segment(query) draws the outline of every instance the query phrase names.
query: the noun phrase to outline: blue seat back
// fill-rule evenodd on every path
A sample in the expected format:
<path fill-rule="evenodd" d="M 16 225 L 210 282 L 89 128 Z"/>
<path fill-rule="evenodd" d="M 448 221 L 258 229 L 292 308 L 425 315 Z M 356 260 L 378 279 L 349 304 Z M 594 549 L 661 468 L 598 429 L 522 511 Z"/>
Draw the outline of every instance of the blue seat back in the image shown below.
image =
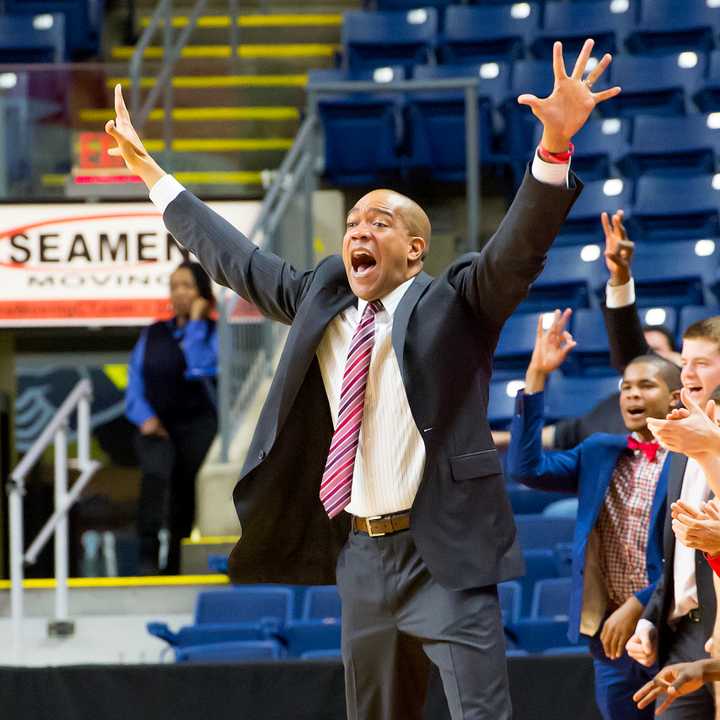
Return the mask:
<path fill-rule="evenodd" d="M 339 594 L 335 585 L 319 586 L 308 588 L 305 595 L 302 615 L 302 619 L 306 620 L 339 619 L 341 615 L 341 603 Z"/>
<path fill-rule="evenodd" d="M 644 57 L 637 57 L 626 55 L 614 58 L 610 71 L 612 85 L 622 86 L 621 94 L 597 107 L 602 116 L 611 117 L 629 116 L 642 114 L 677 115 L 685 114 L 687 107 L 686 96 L 688 99 L 703 75 L 706 60 L 703 56 L 695 57 L 682 53 L 668 56 Z"/>
<path fill-rule="evenodd" d="M 716 305 L 707 306 L 705 305 L 694 305 L 681 308 L 678 326 L 679 342 L 682 336 L 689 326 L 697 322 L 720 314 L 720 307 Z"/>
<path fill-rule="evenodd" d="M 545 413 L 549 421 L 556 420 L 567 417 L 575 417 L 583 415 L 590 411 L 597 403 L 611 395 L 617 393 L 619 389 L 620 378 L 616 376 L 583 376 L 575 377 L 562 375 L 555 373 L 549 382 L 545 395 Z"/>
<path fill-rule="evenodd" d="M 524 57 L 526 46 L 539 25 L 540 15 L 540 7 L 535 2 L 509 5 L 451 5 L 446 12 L 444 40 L 441 49 L 442 62 L 458 64 L 463 63 L 475 63 L 487 60 L 511 60 Z"/>
<path fill-rule="evenodd" d="M 432 54 L 438 29 L 438 17 L 437 10 L 433 8 L 418 8 L 403 12 L 375 12 L 349 11 L 345 13 L 342 31 L 342 43 L 348 66 L 354 69 L 398 64 L 408 67 L 428 61 Z"/>
<path fill-rule="evenodd" d="M 533 52 L 536 57 L 549 59 L 552 55 L 552 43 L 556 40 L 561 40 L 566 55 L 573 56 L 578 52 L 587 37 L 592 37 L 595 41 L 594 54 L 599 58 L 606 52 L 617 53 L 621 47 L 624 36 L 633 25 L 634 7 L 632 1 L 627 4 L 607 3 L 586 3 L 582 4 L 562 2 L 548 2 L 545 7 L 543 29 L 533 45 Z"/>
<path fill-rule="evenodd" d="M 636 187 L 636 195 L 630 225 L 632 236 L 637 239 L 660 240 L 717 237 L 720 233 L 720 223 L 718 213 L 718 203 L 720 199 L 720 184 L 711 174 L 697 177 L 664 177 L 646 176 L 639 178 Z M 682 202 L 678 202 L 678 198 L 682 198 Z"/>
<path fill-rule="evenodd" d="M 292 657 L 299 657 L 310 651 L 319 651 L 338 650 L 341 645 L 341 625 L 340 621 L 330 622 L 319 620 L 302 620 L 289 623 L 284 629 L 282 634 L 286 644 L 288 653 Z"/>
<path fill-rule="evenodd" d="M 540 580 L 557 577 L 557 566 L 554 551 L 549 548 L 524 549 L 523 554 L 526 569 L 526 573 L 519 581 L 522 587 L 522 596 L 521 617 L 527 617 L 530 612 L 535 583 Z"/>
<path fill-rule="evenodd" d="M 267 618 L 275 618 L 282 623 L 288 622 L 292 616 L 292 590 L 286 587 L 271 587 L 239 586 L 231 589 L 206 591 L 199 593 L 196 605 L 195 624 L 210 623 L 232 623 L 255 622 Z"/>
<path fill-rule="evenodd" d="M 634 178 L 647 173 L 669 175 L 689 174 L 693 175 L 713 173 L 716 167 L 716 159 L 720 153 L 720 124 L 715 122 L 713 118 L 700 114 L 679 117 L 639 116 L 634 120 L 633 139 L 623 164 L 623 173 Z"/>
<path fill-rule="evenodd" d="M 515 520 L 520 544 L 524 551 L 534 549 L 552 549 L 558 543 L 572 541 L 575 527 L 575 520 L 568 518 L 549 518 L 534 514 L 532 515 L 516 515 Z"/>
<path fill-rule="evenodd" d="M 47 10 L 43 12 L 42 18 L 37 20 L 32 15 L 0 15 L 0 63 L 59 63 L 66 59 L 65 38 L 65 17 L 61 14 L 48 14 Z"/>
<path fill-rule="evenodd" d="M 531 618 L 537 619 L 544 618 L 556 620 L 567 620 L 569 610 L 570 598 L 572 587 L 572 579 L 568 577 L 540 580 L 535 585 L 531 610 Z"/>
<path fill-rule="evenodd" d="M 514 414 L 516 392 L 518 388 L 522 386 L 523 382 L 519 379 L 502 379 L 491 381 L 489 394 L 488 415 L 488 420 L 492 428 L 497 429 L 502 429 L 507 427 L 510 423 Z"/>

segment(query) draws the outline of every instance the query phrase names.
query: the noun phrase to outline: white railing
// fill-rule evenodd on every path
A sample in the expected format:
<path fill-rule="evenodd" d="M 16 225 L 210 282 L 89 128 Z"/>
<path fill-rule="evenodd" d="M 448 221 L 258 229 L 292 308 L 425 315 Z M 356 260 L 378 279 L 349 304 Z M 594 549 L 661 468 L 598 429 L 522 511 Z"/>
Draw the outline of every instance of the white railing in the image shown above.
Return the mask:
<path fill-rule="evenodd" d="M 15 658 L 19 661 L 22 653 L 22 629 L 24 610 L 23 599 L 24 565 L 34 563 L 43 548 L 54 532 L 55 588 L 55 616 L 48 626 L 50 634 L 65 635 L 73 633 L 74 628 L 69 619 L 68 602 L 68 529 L 67 514 L 89 481 L 100 466 L 99 462 L 90 459 L 90 406 L 92 395 L 92 384 L 87 378 L 77 384 L 55 415 L 11 474 L 8 486 L 9 502 L 10 541 L 11 615 Z M 54 440 L 54 511 L 28 549 L 24 551 L 23 508 L 26 477 L 46 449 Z M 68 462 L 69 419 L 77 408 L 77 460 Z M 68 492 L 68 470 L 70 464 L 81 473 Z"/>

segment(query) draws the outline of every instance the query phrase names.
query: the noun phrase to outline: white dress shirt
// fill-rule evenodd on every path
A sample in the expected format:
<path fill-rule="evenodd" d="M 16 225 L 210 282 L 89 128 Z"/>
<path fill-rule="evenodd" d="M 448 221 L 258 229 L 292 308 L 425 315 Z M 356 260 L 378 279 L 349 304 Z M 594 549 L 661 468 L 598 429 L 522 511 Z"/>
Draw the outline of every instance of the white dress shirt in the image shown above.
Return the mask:
<path fill-rule="evenodd" d="M 370 517 L 406 510 L 411 508 L 422 478 L 426 454 L 422 438 L 412 416 L 400 370 L 392 345 L 392 326 L 394 314 L 402 298 L 412 282 L 412 277 L 382 299 L 384 310 L 375 315 L 376 334 L 366 390 L 365 403 L 354 472 L 351 499 L 346 511 L 361 517 Z M 334 425 L 337 421 L 340 393 L 347 353 L 354 332 L 367 302 L 358 298 L 358 307 L 348 307 L 330 322 L 316 351 Z M 547 184 L 560 185 L 568 183 L 569 164 L 545 163 L 535 152 L 531 172 L 536 179 Z M 185 189 L 173 176 L 165 175 L 150 190 L 150 199 L 161 212 Z"/>

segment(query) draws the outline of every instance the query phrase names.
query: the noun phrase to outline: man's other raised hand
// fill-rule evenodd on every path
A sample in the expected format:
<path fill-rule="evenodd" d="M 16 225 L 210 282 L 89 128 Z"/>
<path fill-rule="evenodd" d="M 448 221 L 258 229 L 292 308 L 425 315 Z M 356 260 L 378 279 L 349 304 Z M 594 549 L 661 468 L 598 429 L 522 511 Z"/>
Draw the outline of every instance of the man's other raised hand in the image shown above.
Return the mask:
<path fill-rule="evenodd" d="M 528 106 L 545 127 L 541 143 L 546 150 L 555 153 L 566 152 L 573 137 L 583 126 L 596 105 L 615 96 L 621 91 L 621 87 L 614 87 L 598 92 L 592 92 L 592 87 L 609 65 L 612 59 L 610 54 L 605 54 L 583 81 L 583 76 L 595 42 L 589 38 L 584 44 L 578 56 L 571 75 L 566 73 L 561 42 L 555 42 L 553 48 L 553 61 L 554 85 L 552 93 L 547 98 L 539 98 L 531 94 L 523 94 L 518 97 L 518 103 Z"/>
<path fill-rule="evenodd" d="M 114 95 L 116 119 L 107 122 L 104 129 L 116 141 L 117 146 L 107 151 L 110 155 L 122 158 L 130 171 L 140 177 L 149 189 L 165 174 L 164 172 L 148 153 L 133 126 L 123 98 L 121 84 L 116 84 Z"/>

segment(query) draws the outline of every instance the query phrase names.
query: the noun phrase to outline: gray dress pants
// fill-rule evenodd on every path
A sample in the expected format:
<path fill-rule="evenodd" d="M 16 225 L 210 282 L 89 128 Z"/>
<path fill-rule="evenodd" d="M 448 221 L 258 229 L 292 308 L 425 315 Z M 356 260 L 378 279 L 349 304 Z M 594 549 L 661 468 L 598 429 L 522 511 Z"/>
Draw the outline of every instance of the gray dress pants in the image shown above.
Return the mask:
<path fill-rule="evenodd" d="M 347 714 L 348 720 L 421 720 L 431 661 L 439 669 L 452 720 L 510 720 L 512 715 L 507 674 L 504 637 L 496 585 L 461 591 L 448 590 L 434 581 L 416 549 L 409 530 L 376 538 L 352 532 L 338 559 L 337 582 L 342 601 L 342 652 L 345 671 Z"/>

